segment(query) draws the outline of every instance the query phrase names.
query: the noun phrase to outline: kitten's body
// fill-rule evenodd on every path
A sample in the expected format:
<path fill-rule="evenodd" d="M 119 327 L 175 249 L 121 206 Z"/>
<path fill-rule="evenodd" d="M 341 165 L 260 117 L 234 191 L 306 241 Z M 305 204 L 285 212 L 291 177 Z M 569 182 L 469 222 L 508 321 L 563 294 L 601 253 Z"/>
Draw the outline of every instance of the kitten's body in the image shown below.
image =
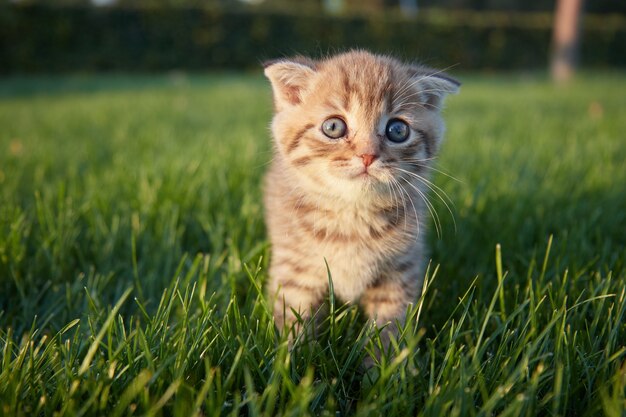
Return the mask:
<path fill-rule="evenodd" d="M 306 316 L 322 300 L 328 289 L 328 276 L 325 259 L 332 275 L 335 294 L 345 302 L 360 302 L 367 314 L 379 324 L 402 318 L 408 304 L 414 301 L 421 290 L 425 255 L 423 246 L 425 205 L 429 162 L 436 154 L 443 132 L 439 109 L 443 95 L 458 90 L 458 83 L 431 70 L 405 65 L 393 59 L 358 51 L 344 54 L 319 62 L 302 59 L 278 61 L 266 66 L 266 75 L 272 80 L 276 110 L 272 125 L 275 147 L 274 158 L 266 179 L 266 219 L 272 247 L 269 294 L 275 298 L 275 316 L 278 326 L 295 319 L 291 308 Z M 394 126 L 399 130 L 388 133 L 392 123 L 404 123 L 411 133 L 400 143 L 390 140 L 399 138 L 397 132 L 406 132 L 402 124 Z M 346 129 L 343 137 L 331 138 L 327 133 L 341 132 L 341 120 Z"/>

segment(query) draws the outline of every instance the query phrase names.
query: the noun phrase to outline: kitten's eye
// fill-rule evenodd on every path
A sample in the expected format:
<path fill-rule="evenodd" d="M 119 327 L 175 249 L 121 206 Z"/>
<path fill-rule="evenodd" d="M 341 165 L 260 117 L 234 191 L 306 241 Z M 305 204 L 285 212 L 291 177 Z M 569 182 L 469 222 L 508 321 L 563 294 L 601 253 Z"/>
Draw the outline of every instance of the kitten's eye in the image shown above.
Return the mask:
<path fill-rule="evenodd" d="M 408 139 L 410 133 L 410 129 L 407 123 L 401 120 L 397 119 L 391 119 L 387 124 L 385 133 L 387 138 L 391 141 L 397 143 L 403 142 Z"/>
<path fill-rule="evenodd" d="M 341 119 L 337 117 L 331 117 L 323 122 L 322 127 L 322 132 L 328 137 L 332 139 L 337 139 L 345 136 L 347 129 L 346 123 Z"/>

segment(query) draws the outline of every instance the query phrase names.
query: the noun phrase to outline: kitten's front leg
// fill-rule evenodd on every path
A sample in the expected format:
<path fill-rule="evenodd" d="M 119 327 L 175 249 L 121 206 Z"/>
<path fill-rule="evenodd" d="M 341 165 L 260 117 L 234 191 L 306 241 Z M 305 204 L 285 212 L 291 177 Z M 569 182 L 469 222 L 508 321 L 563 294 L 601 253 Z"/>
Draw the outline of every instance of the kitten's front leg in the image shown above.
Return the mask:
<path fill-rule="evenodd" d="M 417 280 L 411 280 L 406 277 L 393 274 L 387 277 L 381 277 L 365 290 L 361 298 L 361 304 L 364 310 L 369 317 L 375 320 L 376 325 L 380 327 L 386 325 L 381 334 L 384 350 L 388 349 L 390 342 L 391 336 L 397 337 L 398 333 L 398 326 L 404 324 L 406 310 L 410 303 L 414 302 L 419 290 L 419 284 Z M 365 362 L 365 367 L 370 367 L 374 364 L 370 357 Z M 380 359 L 382 352 L 377 352 L 378 359 Z"/>
<path fill-rule="evenodd" d="M 323 283 L 305 276 L 293 276 L 285 277 L 279 276 L 271 278 L 270 288 L 271 294 L 274 298 L 274 314 L 275 324 L 281 332 L 285 329 L 285 325 L 289 326 L 297 320 L 296 314 L 305 319 L 309 317 L 314 309 L 321 304 L 326 288 Z M 297 328 L 295 333 L 299 333 L 299 328 Z"/>

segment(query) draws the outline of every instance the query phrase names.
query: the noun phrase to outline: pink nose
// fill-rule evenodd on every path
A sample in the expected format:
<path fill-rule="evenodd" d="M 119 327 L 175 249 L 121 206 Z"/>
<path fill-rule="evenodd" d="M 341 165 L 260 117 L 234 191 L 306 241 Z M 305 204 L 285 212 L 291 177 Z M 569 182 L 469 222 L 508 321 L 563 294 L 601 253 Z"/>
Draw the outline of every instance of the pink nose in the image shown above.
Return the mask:
<path fill-rule="evenodd" d="M 377 157 L 377 155 L 371 154 L 364 154 L 359 156 L 362 158 L 364 166 L 366 167 L 370 166 Z"/>

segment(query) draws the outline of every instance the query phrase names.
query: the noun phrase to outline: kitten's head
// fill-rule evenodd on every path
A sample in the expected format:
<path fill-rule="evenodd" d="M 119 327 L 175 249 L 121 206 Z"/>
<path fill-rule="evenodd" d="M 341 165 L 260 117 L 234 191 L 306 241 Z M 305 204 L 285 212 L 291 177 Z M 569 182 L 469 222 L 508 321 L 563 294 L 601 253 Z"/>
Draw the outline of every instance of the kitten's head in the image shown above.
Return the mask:
<path fill-rule="evenodd" d="M 364 196 L 391 191 L 395 180 L 399 182 L 412 173 L 424 174 L 424 167 L 437 154 L 443 133 L 440 109 L 445 95 L 458 92 L 460 83 L 441 72 L 419 66 L 404 64 L 390 57 L 376 55 L 361 51 L 353 51 L 318 61 L 302 58 L 276 60 L 265 65 L 265 75 L 270 79 L 274 93 L 275 113 L 272 126 L 276 149 L 289 170 L 296 174 L 303 186 L 348 199 L 358 199 Z"/>

